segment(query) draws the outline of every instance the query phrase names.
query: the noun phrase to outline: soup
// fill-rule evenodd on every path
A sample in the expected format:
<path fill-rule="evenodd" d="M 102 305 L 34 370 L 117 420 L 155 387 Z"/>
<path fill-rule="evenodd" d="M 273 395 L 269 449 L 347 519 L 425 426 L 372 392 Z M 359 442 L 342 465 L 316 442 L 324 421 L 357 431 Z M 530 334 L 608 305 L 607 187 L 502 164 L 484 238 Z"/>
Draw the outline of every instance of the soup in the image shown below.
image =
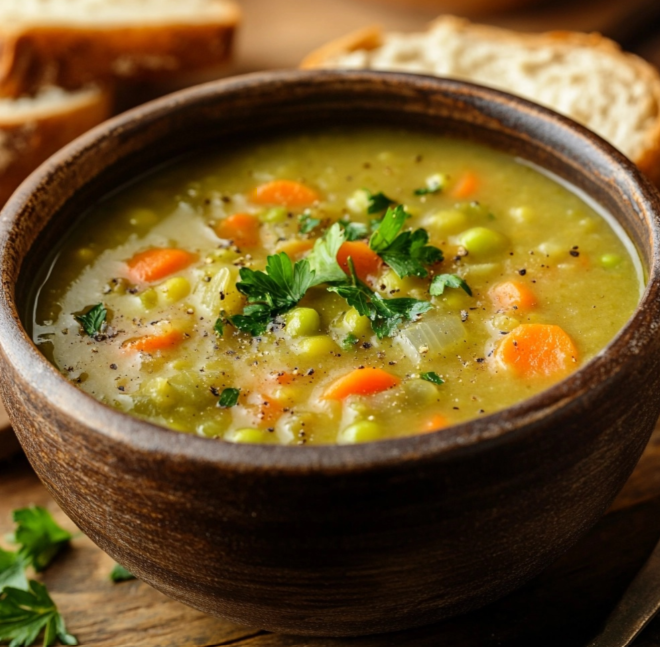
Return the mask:
<path fill-rule="evenodd" d="M 33 339 L 44 354 L 74 384 L 111 407 L 169 428 L 233 442 L 295 444 L 354 443 L 430 432 L 503 409 L 544 390 L 582 366 L 606 346 L 629 319 L 640 298 L 644 280 L 636 251 L 612 218 L 589 205 L 576 192 L 517 159 L 476 144 L 406 130 L 345 128 L 321 132 L 291 134 L 177 161 L 118 191 L 90 209 L 46 268 L 34 308 Z"/>

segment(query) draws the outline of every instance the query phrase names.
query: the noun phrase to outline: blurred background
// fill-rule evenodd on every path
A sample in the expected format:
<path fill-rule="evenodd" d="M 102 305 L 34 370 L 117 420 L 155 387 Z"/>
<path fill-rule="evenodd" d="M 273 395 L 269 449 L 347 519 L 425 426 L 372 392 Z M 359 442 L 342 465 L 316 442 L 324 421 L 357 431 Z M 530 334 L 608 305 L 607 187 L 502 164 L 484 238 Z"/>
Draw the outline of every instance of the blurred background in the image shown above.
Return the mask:
<path fill-rule="evenodd" d="M 244 15 L 238 38 L 232 74 L 272 68 L 296 67 L 306 54 L 328 41 L 370 24 L 378 24 L 388 31 L 419 31 L 441 13 L 451 13 L 489 24 L 526 31 L 566 30 L 597 31 L 617 41 L 625 48 L 660 64 L 660 0 L 239 0 Z"/>

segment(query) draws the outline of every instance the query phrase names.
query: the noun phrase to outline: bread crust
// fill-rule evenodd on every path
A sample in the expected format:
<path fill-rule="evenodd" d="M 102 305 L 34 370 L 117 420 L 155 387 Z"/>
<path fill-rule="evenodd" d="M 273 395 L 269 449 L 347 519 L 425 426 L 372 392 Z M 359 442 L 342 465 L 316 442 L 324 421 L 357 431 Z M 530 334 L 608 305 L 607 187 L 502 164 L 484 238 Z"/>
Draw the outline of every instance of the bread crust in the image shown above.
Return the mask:
<path fill-rule="evenodd" d="M 72 95 L 70 104 L 60 103 L 53 106 L 46 104 L 37 111 L 23 114 L 18 110 L 11 116 L 0 116 L 0 207 L 4 204 L 21 182 L 35 169 L 50 156 L 77 137 L 111 116 L 113 107 L 113 95 L 111 89 L 100 89 L 96 91 L 91 91 L 80 97 Z"/>
<path fill-rule="evenodd" d="M 644 148 L 632 159 L 645 175 L 660 188 L 660 75 L 654 67 L 636 55 L 624 52 L 618 44 L 597 33 L 586 33 L 559 31 L 534 34 L 520 33 L 505 29 L 472 23 L 467 20 L 451 16 L 442 16 L 431 23 L 429 29 L 446 26 L 460 32 L 469 30 L 472 35 L 476 35 L 488 40 L 515 41 L 531 48 L 538 48 L 557 45 L 580 47 L 588 47 L 619 58 L 634 69 L 635 75 L 644 80 L 645 85 L 657 108 L 657 118 L 646 134 Z M 382 45 L 384 41 L 382 30 L 376 27 L 365 28 L 326 44 L 308 55 L 302 62 L 301 67 L 308 69 L 328 67 L 332 60 L 339 56 L 360 50 L 372 51 Z"/>
<path fill-rule="evenodd" d="M 105 83 L 120 79 L 143 81 L 158 80 L 175 74 L 196 71 L 222 64 L 230 58 L 236 27 L 240 18 L 240 10 L 229 1 L 222 20 L 193 23 L 168 23 L 139 26 L 47 25 L 0 26 L 0 97 L 15 97 L 34 94 L 41 87 L 52 85 L 71 90 L 93 83 Z"/>

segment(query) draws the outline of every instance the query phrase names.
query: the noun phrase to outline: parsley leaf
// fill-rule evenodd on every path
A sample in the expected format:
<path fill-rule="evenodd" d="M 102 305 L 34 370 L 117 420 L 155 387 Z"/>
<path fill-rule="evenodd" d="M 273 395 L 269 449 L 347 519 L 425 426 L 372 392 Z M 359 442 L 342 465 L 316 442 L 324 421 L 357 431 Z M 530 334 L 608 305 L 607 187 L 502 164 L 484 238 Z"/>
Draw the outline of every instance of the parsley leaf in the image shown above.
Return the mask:
<path fill-rule="evenodd" d="M 378 228 L 372 235 L 369 242 L 370 248 L 378 253 L 384 250 L 393 243 L 401 230 L 408 216 L 403 206 L 398 205 L 394 208 L 389 207 Z"/>
<path fill-rule="evenodd" d="M 306 259 L 311 269 L 314 274 L 313 285 L 318 285 L 327 282 L 333 282 L 345 280 L 346 275 L 337 261 L 337 254 L 342 244 L 347 240 L 343 229 L 340 223 L 336 223 L 326 231 L 323 237 L 317 240 L 311 252 Z"/>
<path fill-rule="evenodd" d="M 300 225 L 299 230 L 301 234 L 307 234 L 311 232 L 322 223 L 321 219 L 312 217 L 310 213 L 305 213 L 299 217 L 299 221 Z"/>
<path fill-rule="evenodd" d="M 43 645 L 47 647 L 54 644 L 57 639 L 65 645 L 78 645 L 76 638 L 67 632 L 64 621 L 57 608 L 43 584 L 32 580 L 29 584 L 29 590 L 22 590 L 14 588 L 6 588 L 0 598 L 0 640 L 11 640 L 10 647 L 27 647 L 34 644 L 39 635 L 43 631 Z"/>
<path fill-rule="evenodd" d="M 111 581 L 115 583 L 118 583 L 136 579 L 134 575 L 124 567 L 119 564 L 115 564 L 109 576 Z"/>
<path fill-rule="evenodd" d="M 213 329 L 217 337 L 222 337 L 224 333 L 224 322 L 222 318 L 218 318 L 215 323 Z"/>
<path fill-rule="evenodd" d="M 408 215 L 403 207 L 399 205 L 395 209 L 390 208 L 385 215 L 378 230 L 373 233 L 370 239 L 370 246 L 394 271 L 401 278 L 412 275 L 423 278 L 429 275 L 425 265 L 433 265 L 443 260 L 443 255 L 441 250 L 435 247 L 427 245 L 429 238 L 424 228 L 400 233 L 404 223 Z"/>
<path fill-rule="evenodd" d="M 13 511 L 13 520 L 18 525 L 14 534 L 14 541 L 20 546 L 19 553 L 37 572 L 43 571 L 60 551 L 68 544 L 72 536 L 69 532 L 61 528 L 53 519 L 49 512 L 43 508 L 34 506 Z"/>
<path fill-rule="evenodd" d="M 107 317 L 107 310 L 103 304 L 94 305 L 86 314 L 75 316 L 76 321 L 81 324 L 86 334 L 91 337 L 95 337 L 100 332 Z"/>
<path fill-rule="evenodd" d="M 436 372 L 431 371 L 429 372 L 425 372 L 420 374 L 421 379 L 422 379 L 437 385 L 441 385 L 445 383 Z"/>
<path fill-rule="evenodd" d="M 221 394 L 219 400 L 218 405 L 223 408 L 231 408 L 237 404 L 240 393 L 240 389 L 232 388 L 225 388 Z"/>
<path fill-rule="evenodd" d="M 5 551 L 0 548 L 0 595 L 6 587 L 11 587 L 27 591 L 28 585 L 27 579 L 24 572 L 28 565 L 24 557 L 17 552 Z"/>
<path fill-rule="evenodd" d="M 357 277 L 352 260 L 349 257 L 349 266 L 351 273 L 349 280 L 341 284 L 328 287 L 328 291 L 334 292 L 345 299 L 347 303 L 356 309 L 360 315 L 366 316 L 372 321 L 372 328 L 379 339 L 393 336 L 397 331 L 399 326 L 406 321 L 413 321 L 433 307 L 431 303 L 410 298 L 385 299 L 373 291 Z"/>
<path fill-rule="evenodd" d="M 472 296 L 472 291 L 466 281 L 457 275 L 449 274 L 442 274 L 434 277 L 429 288 L 429 293 L 433 296 L 441 296 L 444 292 L 445 288 L 461 288 L 470 296 Z"/>
<path fill-rule="evenodd" d="M 341 220 L 337 222 L 343 230 L 346 241 L 354 241 L 366 238 L 369 232 L 369 226 L 363 223 L 356 223 L 345 220 Z"/>
<path fill-rule="evenodd" d="M 345 351 L 349 351 L 357 344 L 359 340 L 356 336 L 351 333 L 349 333 L 341 342 L 342 349 Z"/>
<path fill-rule="evenodd" d="M 368 191 L 368 214 L 375 214 L 380 213 L 388 209 L 392 205 L 396 202 L 381 192 L 374 194 Z"/>
<path fill-rule="evenodd" d="M 244 268 L 240 270 L 240 280 L 235 287 L 246 296 L 250 305 L 245 307 L 242 314 L 231 317 L 230 322 L 240 330 L 257 336 L 265 333 L 269 325 L 275 318 L 296 306 L 314 282 L 314 273 L 306 259 L 293 263 L 284 252 L 267 257 L 266 272 Z"/>

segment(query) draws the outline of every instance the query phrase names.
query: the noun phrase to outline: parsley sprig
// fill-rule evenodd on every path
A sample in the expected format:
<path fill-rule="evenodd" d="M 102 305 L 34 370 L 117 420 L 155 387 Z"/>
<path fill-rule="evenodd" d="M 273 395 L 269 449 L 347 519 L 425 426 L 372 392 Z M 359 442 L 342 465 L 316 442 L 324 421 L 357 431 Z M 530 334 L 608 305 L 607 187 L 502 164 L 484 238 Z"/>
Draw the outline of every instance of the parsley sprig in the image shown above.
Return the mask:
<path fill-rule="evenodd" d="M 79 315 L 75 316 L 76 321 L 80 324 L 87 335 L 91 337 L 96 337 L 101 331 L 106 321 L 107 315 L 107 308 L 101 303 L 90 308 L 86 314 Z"/>
<path fill-rule="evenodd" d="M 314 274 L 307 260 L 302 260 L 293 264 L 291 260 L 283 251 L 278 254 L 268 256 L 265 272 L 242 268 L 239 274 L 241 281 L 237 283 L 237 289 L 246 296 L 249 304 L 241 314 L 232 316 L 229 321 L 241 331 L 257 336 L 264 334 L 274 319 L 295 307 L 312 285 Z"/>
<path fill-rule="evenodd" d="M 360 315 L 366 316 L 371 320 L 373 329 L 379 339 L 394 335 L 400 325 L 406 321 L 415 321 L 422 314 L 433 308 L 431 303 L 411 298 L 403 298 L 385 299 L 372 290 L 357 277 L 352 260 L 349 257 L 350 279 L 345 283 L 328 287 L 329 291 L 337 293 L 345 299 L 347 303 L 356 309 Z"/>
<path fill-rule="evenodd" d="M 64 645 L 78 645 L 76 638 L 67 632 L 64 621 L 55 604 L 49 595 L 45 586 L 37 581 L 31 580 L 27 591 L 16 588 L 5 588 L 0 599 L 0 640 L 11 640 L 10 647 L 26 647 L 34 644 L 39 635 L 43 631 L 43 646 L 47 647 L 54 644 L 57 639 Z"/>
<path fill-rule="evenodd" d="M 76 639 L 67 632 L 64 621 L 44 585 L 26 578 L 26 571 L 30 566 L 36 571 L 43 571 L 73 536 L 60 527 L 45 509 L 37 506 L 14 511 L 13 518 L 17 525 L 12 540 L 19 546 L 17 551 L 0 551 L 0 640 L 11 640 L 10 647 L 26 647 L 33 644 L 43 630 L 43 645 L 47 647 L 57 640 L 66 645 L 77 645 Z"/>
<path fill-rule="evenodd" d="M 445 288 L 458 288 L 462 289 L 470 296 L 472 296 L 472 291 L 467 282 L 458 275 L 450 274 L 441 274 L 435 276 L 432 281 L 428 292 L 433 296 L 441 296 L 444 292 Z"/>
<path fill-rule="evenodd" d="M 403 206 L 399 205 L 394 208 L 389 207 L 379 227 L 372 235 L 369 242 L 370 246 L 392 269 L 401 279 L 410 275 L 424 278 L 428 276 L 427 266 L 433 265 L 443 260 L 443 253 L 439 248 L 427 245 L 429 237 L 425 229 L 418 229 L 414 231 L 401 231 L 408 216 Z"/>

